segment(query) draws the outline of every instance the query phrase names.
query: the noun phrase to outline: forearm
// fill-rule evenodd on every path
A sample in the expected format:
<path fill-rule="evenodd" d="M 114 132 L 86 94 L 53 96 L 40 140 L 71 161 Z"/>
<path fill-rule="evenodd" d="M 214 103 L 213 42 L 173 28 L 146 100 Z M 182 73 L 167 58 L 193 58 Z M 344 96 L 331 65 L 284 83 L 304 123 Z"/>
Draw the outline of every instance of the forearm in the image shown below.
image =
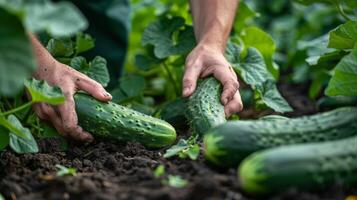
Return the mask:
<path fill-rule="evenodd" d="M 36 59 L 38 68 L 33 75 L 35 78 L 39 78 L 40 75 L 42 78 L 46 78 L 54 73 L 55 67 L 57 63 L 57 62 L 47 50 L 38 40 L 34 34 L 29 33 L 30 42 L 31 42 L 34 55 Z"/>
<path fill-rule="evenodd" d="M 238 0 L 190 0 L 191 7 L 193 19 L 196 39 L 198 44 L 209 46 L 213 48 L 217 48 L 223 52 L 225 48 L 232 26 L 238 4 Z"/>

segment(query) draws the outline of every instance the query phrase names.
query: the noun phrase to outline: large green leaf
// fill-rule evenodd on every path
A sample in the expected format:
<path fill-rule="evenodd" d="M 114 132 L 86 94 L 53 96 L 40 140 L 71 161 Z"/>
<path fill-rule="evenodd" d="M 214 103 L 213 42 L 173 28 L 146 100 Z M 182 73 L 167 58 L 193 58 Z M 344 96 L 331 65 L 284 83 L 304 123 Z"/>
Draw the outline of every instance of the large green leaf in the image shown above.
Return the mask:
<path fill-rule="evenodd" d="M 23 127 L 21 123 L 14 115 L 10 115 L 7 120 L 10 123 L 26 135 L 26 138 L 20 137 L 10 131 L 10 141 L 9 143 L 11 148 L 17 153 L 37 153 L 38 151 L 38 147 L 36 142 L 29 129 Z"/>
<path fill-rule="evenodd" d="M 332 77 L 325 92 L 326 92 L 327 95 L 332 96 L 342 95 L 345 96 L 357 96 L 357 43 L 354 47 L 353 51 L 342 59 L 338 64 L 334 70 L 333 76 Z"/>
<path fill-rule="evenodd" d="M 259 50 L 262 55 L 263 55 L 264 59 L 269 71 L 274 77 L 276 79 L 278 79 L 279 75 L 279 69 L 273 62 L 273 57 L 276 47 L 275 43 L 272 37 L 268 34 L 259 28 L 257 27 L 249 27 L 242 30 L 241 37 L 243 41 L 246 48 L 253 47 Z"/>
<path fill-rule="evenodd" d="M 75 69 L 85 74 L 89 77 L 98 82 L 104 87 L 105 87 L 109 84 L 110 78 L 109 73 L 107 67 L 107 63 L 106 61 L 103 57 L 97 56 L 89 63 L 87 63 L 86 59 L 83 57 L 74 57 L 71 61 L 70 65 Z"/>
<path fill-rule="evenodd" d="M 227 59 L 232 65 L 236 72 L 238 73 L 245 83 L 249 84 L 252 88 L 258 92 L 262 101 L 268 106 L 278 112 L 287 112 L 292 110 L 290 106 L 280 94 L 276 87 L 274 78 L 272 76 L 268 71 L 263 57 L 259 51 L 255 48 L 248 48 L 246 57 L 241 59 L 242 48 L 238 45 L 231 43 L 227 45 L 226 55 Z"/>
<path fill-rule="evenodd" d="M 352 49 L 354 46 L 357 40 L 357 22 L 355 21 L 348 21 L 348 22 L 339 26 L 334 30 L 330 32 L 329 42 L 328 47 L 338 49 Z"/>
<path fill-rule="evenodd" d="M 35 33 L 45 31 L 49 32 L 52 36 L 59 37 L 72 36 L 78 32 L 86 29 L 88 24 L 85 18 L 75 6 L 71 2 L 64 1 L 57 3 L 52 3 L 46 0 L 45 3 L 29 3 L 25 4 L 26 15 L 25 16 L 25 22 L 27 29 Z"/>
<path fill-rule="evenodd" d="M 0 200 L 5 200 L 5 199 L 0 193 Z"/>
<path fill-rule="evenodd" d="M 29 40 L 22 25 L 20 20 L 16 16 L 9 13 L 0 7 L 0 25 L 1 23 L 0 33 L 0 96 L 4 96 L 9 97 L 13 96 L 20 92 L 23 88 L 24 81 L 36 68 L 35 60 L 33 56 Z"/>
<path fill-rule="evenodd" d="M 180 17 L 174 17 L 171 19 L 163 18 L 158 21 L 154 22 L 147 27 L 144 32 L 142 36 L 142 45 L 146 45 L 149 44 L 154 46 L 154 52 L 156 57 L 161 59 L 166 58 L 172 55 L 184 55 L 190 52 L 193 48 L 195 44 L 194 33 L 192 27 L 185 25 L 184 19 Z"/>
<path fill-rule="evenodd" d="M 0 151 L 6 147 L 8 146 L 9 142 L 9 132 L 8 130 L 1 126 L 0 127 Z"/>
<path fill-rule="evenodd" d="M 64 103 L 65 99 L 65 98 L 60 88 L 56 86 L 53 87 L 49 85 L 45 81 L 41 80 L 31 79 L 32 80 L 27 80 L 25 81 L 25 85 L 31 96 L 33 102 L 40 102 L 47 103 L 52 105 L 56 105 Z"/>

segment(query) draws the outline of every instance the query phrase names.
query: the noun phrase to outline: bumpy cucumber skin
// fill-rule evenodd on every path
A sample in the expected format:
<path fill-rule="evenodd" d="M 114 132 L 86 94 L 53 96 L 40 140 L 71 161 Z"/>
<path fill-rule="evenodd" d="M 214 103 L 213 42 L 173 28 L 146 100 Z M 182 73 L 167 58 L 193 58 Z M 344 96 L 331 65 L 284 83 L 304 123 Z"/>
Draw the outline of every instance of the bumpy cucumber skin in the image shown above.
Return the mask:
<path fill-rule="evenodd" d="M 238 121 L 230 121 L 211 130 L 206 134 L 204 139 L 205 151 L 205 155 L 206 159 L 217 165 L 227 167 L 235 167 L 247 156 L 252 153 L 259 150 L 284 145 L 335 140 L 357 135 L 357 107 L 346 107 L 327 112 L 305 117 L 282 120 L 260 120 Z"/>
<path fill-rule="evenodd" d="M 222 88 L 220 82 L 213 77 L 209 77 L 198 83 L 198 85 L 194 93 L 190 97 L 187 103 L 187 107 L 186 116 L 189 121 L 192 131 L 196 134 L 202 135 L 210 129 L 226 122 L 224 107 L 221 103 L 220 99 Z"/>
<path fill-rule="evenodd" d="M 75 95 L 76 109 L 80 126 L 87 131 L 96 136 L 123 141 L 136 141 L 148 147 L 157 148 L 165 147 L 170 145 L 176 140 L 176 133 L 174 128 L 168 123 L 164 121 L 141 113 L 109 101 L 108 103 L 98 101 L 86 94 L 79 93 Z"/>
<path fill-rule="evenodd" d="M 260 195 L 268 194 L 277 192 L 281 192 L 289 188 L 306 189 L 322 189 L 331 185 L 337 183 L 347 186 L 357 183 L 357 136 L 352 137 L 339 140 L 319 143 L 303 144 L 288 146 L 283 146 L 257 152 L 244 159 L 238 170 L 238 174 L 239 180 L 244 191 L 251 194 Z"/>

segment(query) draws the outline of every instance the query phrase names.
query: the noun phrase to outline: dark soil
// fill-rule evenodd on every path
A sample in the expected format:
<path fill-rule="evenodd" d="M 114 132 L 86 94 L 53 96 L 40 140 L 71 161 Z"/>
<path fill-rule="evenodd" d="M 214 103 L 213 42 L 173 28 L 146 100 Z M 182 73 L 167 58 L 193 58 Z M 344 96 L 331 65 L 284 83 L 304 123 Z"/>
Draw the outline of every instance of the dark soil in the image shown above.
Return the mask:
<path fill-rule="evenodd" d="M 133 143 L 124 144 L 108 142 L 98 142 L 88 145 L 70 144 L 68 151 L 64 152 L 59 151 L 58 139 L 47 139 L 39 142 L 43 153 L 19 155 L 8 149 L 0 153 L 0 192 L 8 199 L 38 200 L 45 199 L 73 199 L 77 200 L 86 199 L 160 199 L 164 200 L 173 199 L 209 199 L 246 200 L 255 198 L 245 196 L 240 190 L 235 169 L 224 170 L 215 168 L 206 163 L 201 155 L 197 161 L 175 158 L 165 159 L 161 156 L 165 150 L 148 150 L 139 144 Z M 286 200 L 343 200 L 347 195 L 354 194 L 352 190 L 335 186 L 327 190 L 308 193 L 291 190 L 277 196 L 263 199 Z M 283 94 L 297 111 L 290 115 L 293 116 L 317 112 L 312 101 L 291 92 Z M 168 186 L 162 182 L 169 175 L 179 175 L 190 183 L 182 189 Z M 56 164 L 76 168 L 78 172 L 76 176 L 56 177 Z M 165 166 L 166 172 L 162 178 L 155 178 L 153 170 L 161 164 Z M 181 134 L 180 137 L 187 137 L 189 134 Z M 282 91 L 292 91 L 288 87 Z"/>

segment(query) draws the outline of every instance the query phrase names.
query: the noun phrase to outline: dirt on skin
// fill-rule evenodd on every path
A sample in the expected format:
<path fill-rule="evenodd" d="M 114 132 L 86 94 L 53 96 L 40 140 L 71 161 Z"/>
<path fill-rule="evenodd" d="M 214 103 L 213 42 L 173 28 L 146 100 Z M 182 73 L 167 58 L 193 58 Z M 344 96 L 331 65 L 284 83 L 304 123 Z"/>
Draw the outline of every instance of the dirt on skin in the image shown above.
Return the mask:
<path fill-rule="evenodd" d="M 10 150 L 0 151 L 0 193 L 4 195 L 6 199 L 33 200 L 65 199 L 82 200 L 98 199 L 102 200 L 123 199 L 153 199 L 172 200 L 195 199 L 200 200 L 205 199 L 252 200 L 257 198 L 245 196 L 240 189 L 237 177 L 236 169 L 218 169 L 208 164 L 201 155 L 197 161 L 175 158 L 164 159 L 162 155 L 166 150 L 149 150 L 136 143 L 129 143 L 125 144 L 101 141 L 89 145 L 71 144 L 66 152 L 59 152 L 60 146 L 57 139 L 46 139 L 39 142 L 42 153 L 19 155 Z M 260 199 L 285 200 L 344 200 L 348 195 L 357 194 L 356 190 L 334 186 L 326 190 L 314 192 L 302 192 L 291 190 L 277 196 L 265 197 Z M 296 110 L 291 116 L 316 112 L 312 102 L 296 93 L 282 93 Z M 185 188 L 177 188 L 169 186 L 163 182 L 170 175 L 179 175 L 189 183 Z M 61 177 L 56 176 L 56 164 L 77 168 L 77 175 Z M 164 165 L 166 170 L 164 177 L 156 178 L 153 171 L 158 165 Z M 180 133 L 180 137 L 189 137 L 188 133 Z M 289 88 L 282 91 L 292 91 Z"/>

